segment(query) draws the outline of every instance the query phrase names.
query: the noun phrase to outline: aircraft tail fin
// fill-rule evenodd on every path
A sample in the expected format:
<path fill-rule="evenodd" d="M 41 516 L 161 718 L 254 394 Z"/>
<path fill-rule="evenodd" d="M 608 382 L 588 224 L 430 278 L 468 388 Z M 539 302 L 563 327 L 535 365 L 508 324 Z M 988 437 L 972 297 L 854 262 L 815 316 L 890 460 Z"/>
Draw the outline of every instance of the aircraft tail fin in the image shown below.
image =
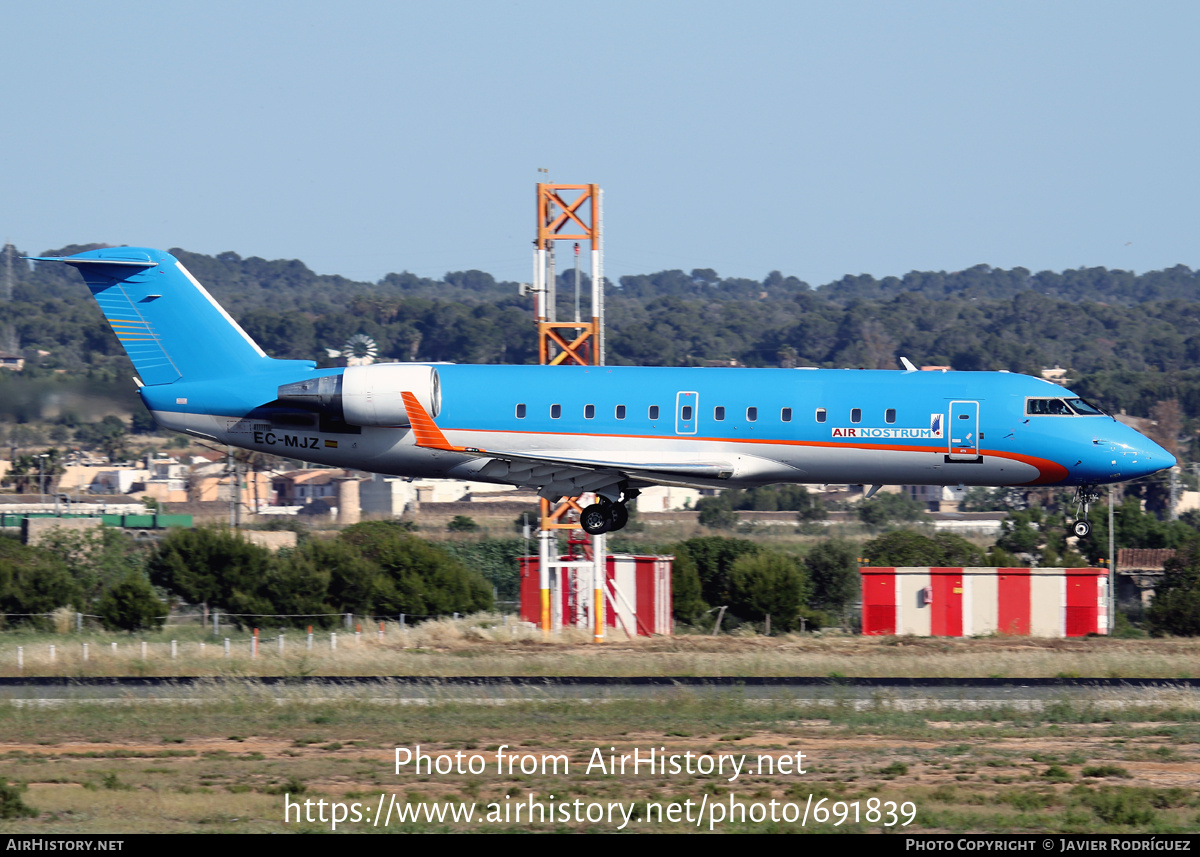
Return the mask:
<path fill-rule="evenodd" d="M 272 361 L 172 254 L 147 248 L 121 247 L 88 251 L 67 257 L 31 257 L 37 261 L 59 261 L 79 269 L 101 310 L 132 361 L 142 383 L 148 386 L 169 384 L 181 379 L 202 380 L 263 371 Z"/>

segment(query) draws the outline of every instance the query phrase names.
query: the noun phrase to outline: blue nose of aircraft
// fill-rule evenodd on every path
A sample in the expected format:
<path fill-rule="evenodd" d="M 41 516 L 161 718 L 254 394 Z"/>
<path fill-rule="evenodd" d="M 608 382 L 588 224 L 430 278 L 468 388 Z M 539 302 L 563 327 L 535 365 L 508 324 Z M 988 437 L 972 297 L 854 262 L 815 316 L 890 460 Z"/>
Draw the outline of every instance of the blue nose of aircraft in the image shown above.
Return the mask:
<path fill-rule="evenodd" d="M 1132 429 L 1127 428 L 1111 442 L 1100 444 L 1113 478 L 1124 481 L 1144 477 L 1174 467 L 1177 462 L 1176 458 L 1159 444 Z"/>

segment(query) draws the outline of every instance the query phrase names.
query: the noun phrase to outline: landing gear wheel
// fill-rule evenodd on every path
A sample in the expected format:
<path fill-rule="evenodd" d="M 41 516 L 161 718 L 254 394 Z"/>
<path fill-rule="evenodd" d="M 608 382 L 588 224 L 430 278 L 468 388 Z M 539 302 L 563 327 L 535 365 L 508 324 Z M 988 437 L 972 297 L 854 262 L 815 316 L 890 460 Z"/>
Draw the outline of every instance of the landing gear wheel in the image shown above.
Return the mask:
<path fill-rule="evenodd" d="M 589 535 L 600 535 L 613 528 L 613 519 L 612 504 L 595 503 L 584 508 L 580 515 L 579 522 L 582 529 Z"/>
<path fill-rule="evenodd" d="M 629 518 L 629 512 L 625 504 L 623 502 L 613 504 L 610 509 L 611 521 L 610 531 L 617 531 L 623 529 L 628 522 Z"/>
<path fill-rule="evenodd" d="M 1095 485 L 1082 485 L 1077 488 L 1075 499 L 1080 520 L 1076 521 L 1072 528 L 1075 535 L 1080 538 L 1087 536 L 1091 531 L 1091 526 L 1087 519 L 1091 505 L 1097 503 L 1101 497 Z"/>

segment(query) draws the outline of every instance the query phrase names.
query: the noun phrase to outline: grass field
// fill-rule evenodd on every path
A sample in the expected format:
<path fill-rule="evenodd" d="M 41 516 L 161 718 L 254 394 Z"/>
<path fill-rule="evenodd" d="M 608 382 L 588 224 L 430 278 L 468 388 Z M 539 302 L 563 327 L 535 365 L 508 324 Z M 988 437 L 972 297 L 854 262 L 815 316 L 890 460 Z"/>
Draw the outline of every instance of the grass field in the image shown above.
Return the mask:
<path fill-rule="evenodd" d="M 630 640 L 617 631 L 606 644 L 590 644 L 587 632 L 571 629 L 547 642 L 535 629 L 492 614 L 457 620 L 440 620 L 402 629 L 389 623 L 380 639 L 377 627 L 366 628 L 358 641 L 353 633 L 337 632 L 337 649 L 331 647 L 329 631 L 315 634 L 311 650 L 302 631 L 261 630 L 257 657 L 252 658 L 249 634 L 229 631 L 216 638 L 194 625 L 143 636 L 95 633 L 65 634 L 10 632 L 0 635 L 0 676 L 383 675 L 518 675 L 850 676 L 953 677 L 1127 677 L 1200 678 L 1200 642 L 1187 639 L 1168 640 L 1089 638 L 1065 640 L 1004 637 L 956 639 L 934 638 L 872 638 L 844 635 L 727 636 L 715 637 L 692 635 Z M 229 657 L 225 656 L 224 639 L 230 637 Z M 21 647 L 23 665 L 18 667 L 17 648 Z"/>
<path fill-rule="evenodd" d="M 174 699 L 0 705 L 0 780 L 18 787 L 0 791 L 0 832 L 273 832 L 333 829 L 348 832 L 419 830 L 831 831 L 1178 832 L 1200 827 L 1200 707 L 1191 694 L 1166 691 L 1105 706 L 1067 695 L 1040 710 L 940 708 L 912 712 L 881 694 L 865 705 L 837 699 L 820 705 L 797 695 L 763 702 L 731 691 L 714 699 L 676 688 L 639 701 L 598 695 L 582 701 L 444 700 L 415 704 L 389 685 L 364 690 L 263 687 L 250 679 L 246 683 L 201 685 Z M 6 634 L 0 641 L 0 671 L 15 676 L 13 648 L 25 647 L 24 675 L 505 675 L 1190 676 L 1198 663 L 1198 644 L 1186 640 L 870 639 L 847 637 L 684 637 L 594 645 L 567 637 L 550 641 L 494 616 L 365 636 L 330 649 L 325 634 L 309 652 L 302 634 L 288 633 L 282 656 L 266 634 L 253 661 L 243 636 L 229 659 L 196 629 L 147 638 L 147 658 L 141 658 L 140 638 L 89 637 L 89 659 L 81 660 L 81 637 Z M 608 760 L 637 751 L 643 761 L 650 750 L 684 761 L 746 756 L 737 778 L 724 771 L 608 770 Z M 415 753 L 418 744 L 431 769 L 396 768 L 396 748 Z M 496 762 L 511 756 L 534 767 L 505 769 Z M 528 821 L 530 800 L 551 816 Z M 541 768 L 541 757 L 560 757 L 558 771 Z M 477 814 L 469 821 L 452 818 L 470 807 Z M 55 663 L 44 655 L 54 640 Z"/>
<path fill-rule="evenodd" d="M 675 690 L 646 701 L 608 700 L 490 705 L 459 701 L 407 706 L 389 689 L 371 689 L 369 698 L 338 689 L 278 691 L 251 684 L 195 691 L 189 704 L 122 703 L 0 707 L 0 779 L 28 785 L 24 793 L 0 802 L 12 812 L 24 805 L 40 814 L 0 821 L 1 832 L 273 832 L 333 829 L 333 803 L 342 806 L 340 831 L 458 830 L 731 831 L 910 831 L 1165 832 L 1194 830 L 1200 822 L 1200 798 L 1195 787 L 1200 761 L 1200 713 L 1194 703 L 1166 693 L 1148 705 L 1104 708 L 1064 699 L 1034 713 L 1009 710 L 904 712 L 880 697 L 871 705 L 809 705 L 795 700 L 753 701 L 732 693 L 714 700 Z M 608 769 L 608 761 L 634 751 L 645 754 L 652 748 L 680 758 L 727 755 L 748 758 L 740 774 Z M 532 798 L 572 817 L 516 820 L 510 814 Z M 429 770 L 396 765 L 396 747 L 429 756 Z M 437 818 L 452 805 L 480 813 L 471 822 Z M 629 812 L 629 822 L 596 815 L 619 805 Z M 871 808 L 901 812 L 889 828 L 886 817 L 866 817 Z M 747 819 L 727 820 L 730 802 L 746 807 Z M 393 818 L 373 826 L 380 805 L 393 807 Z M 783 820 L 790 806 L 795 817 L 808 807 L 808 823 Z M 418 820 L 399 821 L 398 812 L 418 812 Z M 290 823 L 283 822 L 286 803 L 295 804 Z M 508 770 L 497 759 L 525 759 Z M 563 756 L 556 771 L 541 760 Z"/>

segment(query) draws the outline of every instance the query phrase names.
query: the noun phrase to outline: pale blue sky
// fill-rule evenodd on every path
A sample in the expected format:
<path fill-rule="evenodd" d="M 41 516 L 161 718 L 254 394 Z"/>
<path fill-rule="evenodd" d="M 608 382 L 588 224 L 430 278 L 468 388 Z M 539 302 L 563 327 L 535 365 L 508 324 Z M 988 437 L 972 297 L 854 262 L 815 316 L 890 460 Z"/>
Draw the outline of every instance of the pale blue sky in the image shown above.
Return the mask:
<path fill-rule="evenodd" d="M 698 266 L 758 279 L 774 268 L 819 285 L 849 273 L 893 274 L 985 264 L 1059 270 L 1093 264 L 1143 271 L 1181 263 L 1199 268 L 1200 4 L 1192 2 L 596 2 L 574 6 L 526 0 L 499 2 L 12 2 L 5 4 L 0 75 L 8 103 L 0 130 L 0 236 L 29 252 L 94 241 L 300 259 L 319 272 L 370 280 L 404 268 L 426 276 L 476 267 L 508 280 L 528 280 L 538 166 L 559 182 L 599 182 L 605 190 L 606 268 L 610 276 Z"/>

